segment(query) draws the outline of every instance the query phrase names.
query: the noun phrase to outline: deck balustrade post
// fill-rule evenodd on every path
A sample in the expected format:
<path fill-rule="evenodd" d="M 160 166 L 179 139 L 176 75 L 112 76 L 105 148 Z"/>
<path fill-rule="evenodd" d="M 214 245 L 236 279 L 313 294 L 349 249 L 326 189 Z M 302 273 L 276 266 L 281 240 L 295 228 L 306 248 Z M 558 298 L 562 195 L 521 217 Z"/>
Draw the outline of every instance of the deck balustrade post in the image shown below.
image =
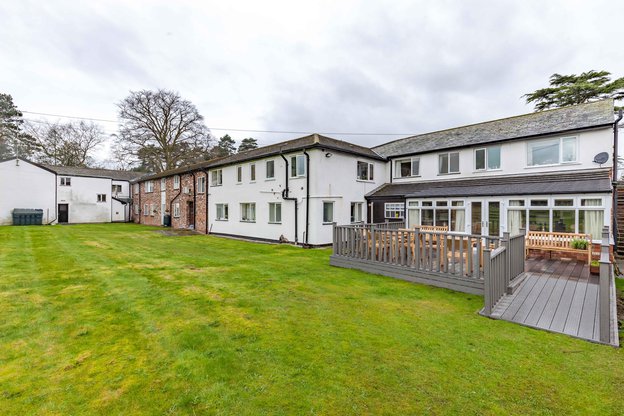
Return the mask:
<path fill-rule="evenodd" d="M 421 240 L 420 227 L 415 225 L 414 230 L 414 260 L 415 266 L 417 270 L 420 269 L 421 244 Z"/>
<path fill-rule="evenodd" d="M 510 282 L 512 266 L 511 265 L 513 254 L 511 251 L 511 247 L 510 232 L 503 232 L 503 239 L 501 243 L 505 248 L 505 259 L 504 266 L 505 274 L 504 279 L 501 279 L 503 283 L 505 292 Z"/>
<path fill-rule="evenodd" d="M 332 223 L 332 251 L 335 256 L 337 253 L 337 237 L 336 222 Z"/>
<path fill-rule="evenodd" d="M 484 309 L 486 316 L 491 316 L 493 306 L 491 289 L 492 285 L 491 278 L 491 264 L 490 260 L 491 252 L 488 246 L 483 252 L 483 256 L 484 282 L 484 300 L 485 304 Z"/>
<path fill-rule="evenodd" d="M 610 246 L 609 239 L 609 228 L 605 226 L 602 232 L 601 254 L 600 261 L 599 294 L 600 332 L 600 341 L 606 343 L 610 342 L 611 309 L 610 300 L 611 276 L 612 274 L 611 269 L 612 265 L 610 259 L 609 250 Z"/>

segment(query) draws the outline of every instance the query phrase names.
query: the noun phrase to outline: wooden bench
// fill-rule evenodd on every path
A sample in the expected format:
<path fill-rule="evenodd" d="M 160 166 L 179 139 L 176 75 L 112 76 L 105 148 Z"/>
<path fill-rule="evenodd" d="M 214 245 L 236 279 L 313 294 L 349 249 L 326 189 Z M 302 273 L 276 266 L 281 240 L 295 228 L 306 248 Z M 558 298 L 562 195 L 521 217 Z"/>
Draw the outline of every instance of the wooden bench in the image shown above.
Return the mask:
<path fill-rule="evenodd" d="M 586 234 L 581 234 L 554 232 L 542 232 L 528 231 L 526 238 L 526 255 L 528 256 L 530 249 L 542 250 L 552 252 L 551 251 L 573 253 L 587 253 L 587 258 L 588 264 L 591 263 L 592 247 L 592 243 L 591 236 Z M 584 249 L 572 248 L 572 240 L 583 240 L 587 241 L 587 247 Z"/>

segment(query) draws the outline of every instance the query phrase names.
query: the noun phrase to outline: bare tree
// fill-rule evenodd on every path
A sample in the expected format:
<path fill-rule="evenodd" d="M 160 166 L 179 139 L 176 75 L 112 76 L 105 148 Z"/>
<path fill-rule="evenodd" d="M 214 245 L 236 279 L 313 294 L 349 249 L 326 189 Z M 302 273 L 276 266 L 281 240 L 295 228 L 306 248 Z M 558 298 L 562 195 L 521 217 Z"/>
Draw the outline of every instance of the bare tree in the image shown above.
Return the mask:
<path fill-rule="evenodd" d="M 182 98 L 175 92 L 160 89 L 156 91 L 144 90 L 133 92 L 118 104 L 120 122 L 120 132 L 116 144 L 122 151 L 132 155 L 142 168 L 152 170 L 157 172 L 178 167 L 185 163 L 205 158 L 211 142 L 212 137 L 196 107 L 189 101 Z"/>
<path fill-rule="evenodd" d="M 30 121 L 25 123 L 27 133 L 34 138 L 34 158 L 41 163 L 68 166 L 94 166 L 93 152 L 105 141 L 105 135 L 100 126 L 92 122 L 87 122 L 51 123 L 43 121 Z"/>

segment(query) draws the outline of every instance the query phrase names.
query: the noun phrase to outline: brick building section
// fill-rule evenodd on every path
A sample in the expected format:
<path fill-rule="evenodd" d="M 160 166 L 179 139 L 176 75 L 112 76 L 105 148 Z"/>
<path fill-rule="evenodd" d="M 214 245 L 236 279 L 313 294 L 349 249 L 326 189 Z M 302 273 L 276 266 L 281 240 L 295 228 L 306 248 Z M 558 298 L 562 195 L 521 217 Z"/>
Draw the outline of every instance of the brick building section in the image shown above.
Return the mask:
<path fill-rule="evenodd" d="M 208 188 L 208 176 L 203 172 L 195 172 L 195 174 L 187 173 L 180 175 L 180 189 L 174 189 L 174 176 L 165 177 L 166 194 L 165 209 L 172 217 L 172 228 L 181 229 L 189 229 L 193 224 L 196 231 L 206 234 L 206 199 Z M 137 217 L 133 207 L 133 222 L 147 225 L 160 226 L 162 213 L 161 200 L 161 178 L 153 179 L 153 192 L 146 192 L 146 182 L 140 182 L 140 195 L 133 190 L 133 204 L 140 204 L 140 213 Z M 205 193 L 195 193 L 197 183 L 201 177 L 206 178 Z M 156 213 L 145 215 L 144 208 L 146 204 L 153 204 Z M 180 209 L 179 216 L 174 216 L 174 204 L 179 204 Z"/>

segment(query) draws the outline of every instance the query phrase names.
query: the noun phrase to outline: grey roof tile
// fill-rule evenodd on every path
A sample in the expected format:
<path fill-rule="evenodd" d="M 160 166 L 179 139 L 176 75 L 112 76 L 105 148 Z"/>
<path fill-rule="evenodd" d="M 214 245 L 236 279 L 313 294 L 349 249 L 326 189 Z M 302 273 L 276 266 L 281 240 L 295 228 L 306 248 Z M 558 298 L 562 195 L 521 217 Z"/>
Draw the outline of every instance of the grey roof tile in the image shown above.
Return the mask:
<path fill-rule="evenodd" d="M 600 126 L 604 126 L 615 123 L 613 99 L 607 99 L 589 103 L 522 115 L 429 133 L 418 135 L 396 140 L 373 148 L 374 151 L 385 157 L 429 152 L 445 149 L 490 143 L 507 140 L 559 133 Z"/>

